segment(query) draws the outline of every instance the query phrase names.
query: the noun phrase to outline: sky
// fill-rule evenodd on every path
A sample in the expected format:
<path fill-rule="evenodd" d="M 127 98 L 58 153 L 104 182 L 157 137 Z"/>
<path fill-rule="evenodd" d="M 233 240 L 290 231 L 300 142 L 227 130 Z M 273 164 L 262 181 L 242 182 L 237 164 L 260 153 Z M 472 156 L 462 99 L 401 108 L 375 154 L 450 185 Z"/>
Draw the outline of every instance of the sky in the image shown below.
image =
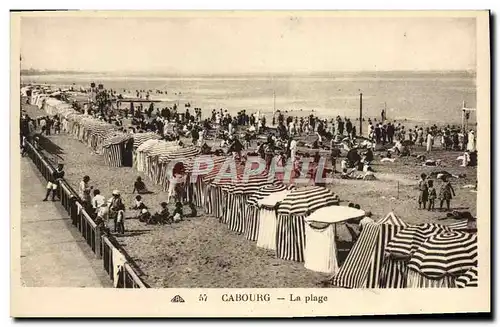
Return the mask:
<path fill-rule="evenodd" d="M 23 17 L 21 21 L 21 52 L 23 69 L 64 70 L 98 72 L 148 72 L 182 74 L 287 73 L 346 71 L 465 70 L 474 70 L 476 66 L 476 24 L 474 18 L 400 18 L 318 17 L 266 16 L 232 17 L 133 17 L 122 18 L 72 17 Z"/>

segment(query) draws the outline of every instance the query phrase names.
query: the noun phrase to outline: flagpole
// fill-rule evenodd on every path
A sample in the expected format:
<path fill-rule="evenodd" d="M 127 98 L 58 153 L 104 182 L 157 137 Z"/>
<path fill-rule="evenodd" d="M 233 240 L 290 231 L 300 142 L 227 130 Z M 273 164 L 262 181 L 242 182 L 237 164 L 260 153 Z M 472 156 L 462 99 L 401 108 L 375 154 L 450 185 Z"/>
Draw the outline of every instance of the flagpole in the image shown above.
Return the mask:
<path fill-rule="evenodd" d="M 273 118 L 275 115 L 275 111 L 276 111 L 275 107 L 276 101 L 275 91 L 273 89 Z"/>

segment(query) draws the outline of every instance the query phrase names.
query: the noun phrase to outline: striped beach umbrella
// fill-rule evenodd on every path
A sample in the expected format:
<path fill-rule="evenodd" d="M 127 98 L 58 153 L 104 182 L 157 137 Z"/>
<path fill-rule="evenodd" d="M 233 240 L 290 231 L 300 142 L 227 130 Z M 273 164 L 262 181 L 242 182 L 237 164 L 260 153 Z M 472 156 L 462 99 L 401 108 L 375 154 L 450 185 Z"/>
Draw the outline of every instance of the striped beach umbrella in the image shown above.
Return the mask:
<path fill-rule="evenodd" d="M 446 275 L 458 276 L 477 266 L 477 235 L 472 233 L 467 233 L 456 231 L 444 231 L 444 232 L 432 235 L 416 250 L 408 264 L 408 268 L 430 279 L 439 279 Z"/>
<path fill-rule="evenodd" d="M 470 268 L 467 272 L 460 276 L 456 278 L 455 282 L 455 286 L 459 288 L 472 287 L 477 287 L 478 285 L 478 276 L 477 267 Z"/>
<path fill-rule="evenodd" d="M 278 214 L 291 215 L 304 215 L 309 214 L 320 208 L 339 204 L 339 199 L 337 195 L 330 190 L 326 188 L 318 186 L 309 186 L 295 189 L 279 204 Z"/>
<path fill-rule="evenodd" d="M 302 262 L 304 259 L 305 233 L 305 223 L 304 219 L 316 210 L 325 207 L 339 204 L 339 199 L 332 191 L 323 187 L 315 186 L 307 186 L 309 187 L 298 188 L 291 191 L 283 200 L 279 205 L 278 210 L 277 235 L 276 252 L 278 258 Z"/>
<path fill-rule="evenodd" d="M 278 183 L 274 183 L 270 185 L 266 185 L 262 187 L 256 192 L 255 192 L 248 197 L 248 199 L 247 203 L 251 205 L 252 206 L 257 206 L 258 204 L 257 202 L 267 196 L 273 193 L 295 188 L 294 186 L 288 186 L 284 184 Z"/>
<path fill-rule="evenodd" d="M 386 248 L 386 253 L 393 255 L 395 257 L 403 257 L 408 259 L 431 235 L 442 232 L 449 229 L 441 225 L 431 224 L 424 223 L 424 224 L 413 225 L 399 231 L 388 244 Z"/>

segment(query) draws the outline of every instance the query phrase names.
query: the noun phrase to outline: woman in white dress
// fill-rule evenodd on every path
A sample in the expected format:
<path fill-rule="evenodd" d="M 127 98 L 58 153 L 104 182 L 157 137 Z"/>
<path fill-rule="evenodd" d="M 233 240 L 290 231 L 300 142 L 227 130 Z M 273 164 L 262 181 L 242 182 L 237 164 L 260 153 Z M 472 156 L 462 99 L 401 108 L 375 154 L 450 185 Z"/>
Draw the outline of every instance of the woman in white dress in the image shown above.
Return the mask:
<path fill-rule="evenodd" d="M 475 143 L 476 143 L 474 131 L 472 130 L 468 133 L 468 137 L 467 150 L 470 152 L 474 152 L 476 147 Z"/>
<path fill-rule="evenodd" d="M 427 135 L 426 150 L 427 152 L 431 152 L 432 151 L 433 137 L 431 133 L 428 133 Z"/>

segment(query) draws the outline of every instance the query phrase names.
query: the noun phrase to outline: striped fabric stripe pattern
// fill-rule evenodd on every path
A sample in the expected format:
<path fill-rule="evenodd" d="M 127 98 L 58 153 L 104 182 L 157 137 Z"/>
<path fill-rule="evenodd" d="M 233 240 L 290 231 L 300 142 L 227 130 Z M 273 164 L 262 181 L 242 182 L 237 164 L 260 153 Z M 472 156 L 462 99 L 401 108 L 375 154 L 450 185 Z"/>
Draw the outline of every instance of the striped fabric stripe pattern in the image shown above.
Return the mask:
<path fill-rule="evenodd" d="M 398 232 L 402 227 L 397 224 L 386 223 L 378 226 L 381 227 L 379 231 L 379 237 L 375 248 L 373 261 L 369 268 L 366 282 L 365 287 L 370 288 L 374 288 L 385 287 L 385 285 L 381 285 L 381 272 L 384 261 L 384 257 L 385 249 L 388 244 L 391 240 Z M 393 280 L 400 278 L 403 276 L 393 275 L 398 273 L 398 270 L 390 270 L 390 274 L 384 276 L 385 278 L 384 283 L 389 284 L 393 283 Z"/>
<path fill-rule="evenodd" d="M 407 282 L 408 270 L 407 261 L 403 260 L 398 260 L 386 259 L 382 266 L 382 269 L 380 275 L 379 288 L 404 288 L 407 286 Z"/>
<path fill-rule="evenodd" d="M 253 206 L 257 206 L 257 201 L 262 199 L 270 194 L 277 192 L 283 191 L 288 189 L 292 189 L 295 187 L 293 186 L 287 186 L 283 184 L 279 184 L 275 183 L 274 184 L 268 185 L 262 187 L 256 192 L 252 194 L 248 197 L 248 199 L 247 203 Z"/>
<path fill-rule="evenodd" d="M 122 167 L 124 146 L 122 142 L 118 144 L 111 144 L 103 148 L 103 150 L 104 160 L 107 165 L 111 167 Z"/>
<path fill-rule="evenodd" d="M 436 279 L 429 278 L 409 268 L 408 274 L 407 283 L 406 282 L 408 288 L 454 288 L 456 284 L 455 285 L 455 280 L 452 276 L 448 275 L 444 275 L 440 278 Z"/>
<path fill-rule="evenodd" d="M 244 233 L 246 240 L 257 241 L 259 232 L 259 227 L 260 223 L 259 216 L 259 211 L 257 207 L 250 205 L 246 205 L 246 213 L 244 221 Z"/>
<path fill-rule="evenodd" d="M 134 140 L 134 145 L 133 143 L 134 148 L 138 148 L 139 147 L 147 141 L 150 140 L 158 140 L 162 137 L 159 134 L 151 132 L 148 132 L 144 133 L 136 133 L 132 134 L 132 136 Z"/>
<path fill-rule="evenodd" d="M 457 276 L 462 274 L 472 268 L 477 266 L 477 234 L 465 233 L 457 231 L 446 231 L 431 236 L 414 253 L 408 264 L 409 268 L 418 272 L 427 277 L 437 279 L 445 275 L 452 275 Z"/>
<path fill-rule="evenodd" d="M 236 194 L 250 194 L 258 192 L 261 188 L 268 185 L 272 185 L 273 182 L 269 175 L 262 174 L 264 175 L 258 175 L 247 177 L 243 177 L 236 182 L 232 191 Z"/>
<path fill-rule="evenodd" d="M 326 188 L 318 186 L 306 186 L 308 187 L 298 188 L 291 191 L 281 203 L 278 209 L 278 214 L 295 215 L 304 215 L 309 214 L 320 208 L 339 204 L 339 199 L 332 191 Z"/>
<path fill-rule="evenodd" d="M 471 287 L 477 287 L 478 285 L 478 276 L 477 267 L 473 267 L 464 274 L 456 278 L 455 283 L 456 287 L 460 288 Z"/>
<path fill-rule="evenodd" d="M 304 261 L 305 231 L 305 215 L 301 216 L 295 215 L 278 214 L 276 244 L 276 254 L 279 259 L 290 260 L 300 262 Z"/>
<path fill-rule="evenodd" d="M 385 284 L 390 285 L 393 281 L 399 277 L 396 275 L 381 275 L 385 247 L 399 230 L 403 228 L 407 225 L 392 213 L 390 213 L 385 218 L 374 224 L 369 224 L 364 227 L 358 239 L 350 251 L 345 261 L 338 272 L 331 279 L 332 284 L 337 287 L 348 288 L 377 287 L 381 284 L 382 279 Z M 393 273 L 398 271 L 392 269 Z"/>
<path fill-rule="evenodd" d="M 419 224 L 410 226 L 399 231 L 387 246 L 386 251 L 388 253 L 403 256 L 411 256 L 431 235 L 445 231 L 447 228 L 441 225 L 429 224 Z"/>

